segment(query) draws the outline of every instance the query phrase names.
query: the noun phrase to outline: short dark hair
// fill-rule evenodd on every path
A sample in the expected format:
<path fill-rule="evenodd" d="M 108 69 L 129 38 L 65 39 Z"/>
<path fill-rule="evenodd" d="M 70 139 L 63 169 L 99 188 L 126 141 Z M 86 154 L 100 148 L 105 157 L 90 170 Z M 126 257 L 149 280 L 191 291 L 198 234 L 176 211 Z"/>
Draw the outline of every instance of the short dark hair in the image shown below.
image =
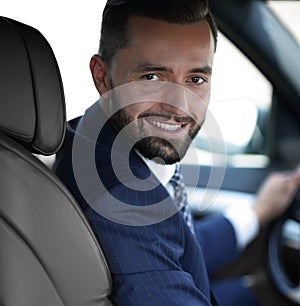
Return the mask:
<path fill-rule="evenodd" d="M 118 50 L 126 46 L 127 40 L 127 25 L 128 21 L 131 16 L 140 16 L 167 22 L 171 23 L 184 24 L 199 22 L 205 20 L 209 23 L 216 47 L 217 43 L 217 27 L 208 5 L 207 0 L 108 0 L 103 12 L 99 53 L 105 62 L 109 63 Z"/>

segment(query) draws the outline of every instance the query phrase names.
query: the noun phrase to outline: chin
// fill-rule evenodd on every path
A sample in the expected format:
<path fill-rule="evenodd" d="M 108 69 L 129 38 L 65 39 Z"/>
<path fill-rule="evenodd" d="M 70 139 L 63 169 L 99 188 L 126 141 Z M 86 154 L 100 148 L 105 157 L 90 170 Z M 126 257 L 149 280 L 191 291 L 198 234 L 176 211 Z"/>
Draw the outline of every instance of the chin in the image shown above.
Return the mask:
<path fill-rule="evenodd" d="M 163 164 L 173 164 L 180 161 L 186 153 L 189 146 L 189 143 L 182 141 L 178 145 L 172 144 L 168 141 L 164 139 L 157 137 L 146 137 L 139 141 L 135 145 L 135 149 L 144 157 L 149 159 L 154 160 L 158 163 Z"/>

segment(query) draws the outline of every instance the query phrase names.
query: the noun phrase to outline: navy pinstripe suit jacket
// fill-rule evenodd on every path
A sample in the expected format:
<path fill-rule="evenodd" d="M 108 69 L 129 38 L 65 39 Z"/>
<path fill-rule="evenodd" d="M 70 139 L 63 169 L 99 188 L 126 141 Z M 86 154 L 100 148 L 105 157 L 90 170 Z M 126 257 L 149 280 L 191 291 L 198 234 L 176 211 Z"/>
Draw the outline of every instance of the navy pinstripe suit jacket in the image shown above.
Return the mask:
<path fill-rule="evenodd" d="M 116 137 L 116 132 L 108 122 L 98 125 L 106 120 L 98 104 L 94 104 L 86 113 L 84 117 L 76 119 L 69 123 L 66 139 L 63 148 L 57 156 L 55 168 L 57 174 L 72 192 L 84 211 L 106 256 L 112 277 L 113 285 L 113 293 L 110 299 L 117 305 L 173 305 L 211 305 L 210 298 L 210 289 L 207 270 L 211 271 L 236 256 L 235 239 L 233 229 L 227 220 L 221 216 L 217 216 L 194 222 L 195 230 L 195 235 L 191 233 L 183 218 L 181 211 L 169 213 L 168 209 L 159 208 L 153 213 L 152 205 L 161 201 L 171 208 L 175 206 L 164 187 L 152 177 L 148 168 L 135 152 L 126 150 L 126 144 L 121 141 L 121 145 L 116 149 L 112 159 L 111 151 Z M 72 160 L 72 152 L 74 158 L 74 147 L 72 143 L 74 135 L 81 146 L 82 150 L 79 160 L 84 165 L 91 157 L 91 151 L 95 161 L 94 165 L 101 183 L 93 181 L 92 169 L 85 165 L 80 167 L 79 174 L 74 175 L 74 159 Z M 86 184 L 93 195 L 88 200 L 83 191 L 81 184 Z M 148 217 L 144 208 L 151 206 L 152 217 Z M 100 125 L 101 130 L 91 136 L 93 129 L 98 129 Z M 131 211 L 131 208 L 142 208 L 137 210 Z M 153 215 L 158 219 L 154 222 Z M 119 204 L 124 203 L 124 209 Z"/>

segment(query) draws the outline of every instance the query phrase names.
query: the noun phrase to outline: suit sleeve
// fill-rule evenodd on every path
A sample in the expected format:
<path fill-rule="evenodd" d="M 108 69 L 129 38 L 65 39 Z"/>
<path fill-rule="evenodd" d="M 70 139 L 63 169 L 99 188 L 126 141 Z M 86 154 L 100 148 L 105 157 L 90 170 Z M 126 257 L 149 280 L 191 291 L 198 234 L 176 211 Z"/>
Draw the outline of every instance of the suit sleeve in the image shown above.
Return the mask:
<path fill-rule="evenodd" d="M 205 217 L 199 220 L 194 220 L 195 235 L 199 243 L 202 247 L 205 261 L 208 273 L 212 273 L 220 267 L 236 259 L 239 254 L 237 246 L 235 233 L 233 228 L 231 224 L 228 219 L 223 216 L 218 214 Z"/>
<path fill-rule="evenodd" d="M 88 205 L 84 211 L 105 253 L 111 273 L 113 284 L 113 293 L 110 300 L 116 305 L 141 305 L 145 306 L 181 305 L 210 305 L 210 292 L 206 270 L 201 249 L 194 237 L 189 231 L 182 217 L 179 213 L 159 223 L 146 226 L 131 226 L 115 223 L 103 217 L 90 207 Z M 102 199 L 103 205 L 110 205 L 104 201 L 106 196 Z"/>

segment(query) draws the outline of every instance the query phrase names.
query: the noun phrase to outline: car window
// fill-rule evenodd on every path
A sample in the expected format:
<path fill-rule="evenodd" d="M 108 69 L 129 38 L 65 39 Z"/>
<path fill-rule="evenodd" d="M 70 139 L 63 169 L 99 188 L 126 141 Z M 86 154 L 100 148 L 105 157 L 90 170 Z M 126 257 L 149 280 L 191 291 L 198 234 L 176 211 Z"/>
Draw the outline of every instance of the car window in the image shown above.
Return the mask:
<path fill-rule="evenodd" d="M 271 107 L 272 93 L 273 89 L 271 84 L 267 79 L 255 66 L 249 59 L 245 56 L 224 36 L 220 34 L 213 67 L 212 88 L 211 99 L 207 118 L 199 134 L 195 139 L 193 148 L 188 152 L 184 160 L 185 163 L 191 164 L 197 163 L 211 165 L 215 163 L 225 163 L 235 166 L 251 167 L 255 165 L 257 167 L 266 167 L 269 161 L 266 151 L 266 135 L 264 129 L 269 111 Z"/>
<path fill-rule="evenodd" d="M 214 65 L 212 93 L 210 107 L 211 117 L 214 117 L 214 123 L 218 125 L 218 129 L 212 130 L 213 124 L 205 124 L 200 135 L 194 140 L 194 149 L 189 151 L 184 161 L 189 164 L 228 165 L 235 167 L 266 167 L 269 163 L 269 159 L 266 147 L 270 140 L 267 131 L 267 122 L 271 107 L 272 94 L 273 90 L 272 86 L 268 81 L 243 54 L 240 53 L 224 36 L 220 35 L 218 48 Z M 271 1 L 265 1 L 269 7 L 300 45 L 300 1 Z"/>
<path fill-rule="evenodd" d="M 220 35 L 214 64 L 213 73 L 212 95 L 207 120 L 198 136 L 194 141 L 194 148 L 188 152 L 184 160 L 185 163 L 206 165 L 223 166 L 229 165 L 235 167 L 266 167 L 270 161 L 267 151 L 267 146 L 270 141 L 267 129 L 268 125 L 268 116 L 270 112 L 273 90 L 272 85 L 256 67 L 232 44 L 224 36 Z M 267 1 L 268 6 L 300 44 L 300 1 L 280 1 Z"/>
<path fill-rule="evenodd" d="M 300 21 L 299 17 L 300 11 L 300 1 L 280 1 L 276 0 L 278 1 L 267 1 L 268 6 L 287 28 L 292 34 L 298 42 L 300 45 Z"/>

